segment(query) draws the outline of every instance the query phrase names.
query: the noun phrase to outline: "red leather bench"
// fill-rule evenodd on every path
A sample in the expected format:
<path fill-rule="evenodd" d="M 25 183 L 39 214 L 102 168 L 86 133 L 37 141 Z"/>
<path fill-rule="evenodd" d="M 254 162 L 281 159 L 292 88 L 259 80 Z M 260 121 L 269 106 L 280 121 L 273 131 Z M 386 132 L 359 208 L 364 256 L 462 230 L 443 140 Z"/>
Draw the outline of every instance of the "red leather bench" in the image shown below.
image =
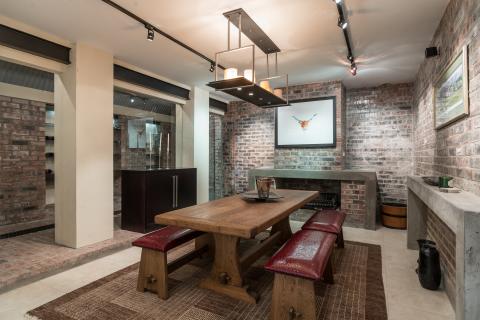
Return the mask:
<path fill-rule="evenodd" d="M 302 227 L 302 229 L 307 230 L 313 230 L 331 233 L 337 235 L 337 246 L 340 248 L 344 248 L 343 228 L 342 227 L 346 217 L 346 212 L 339 210 L 322 210 L 315 213 L 310 219 L 306 221 Z"/>
<path fill-rule="evenodd" d="M 203 235 L 203 232 L 172 226 L 168 226 L 145 235 L 134 241 L 132 245 L 142 248 L 141 258 L 137 283 L 137 290 L 143 292 L 146 290 L 156 292 L 159 297 L 163 299 L 168 299 L 168 274 L 195 258 L 200 256 L 207 248 L 203 247 L 193 251 L 183 256 L 172 262 L 167 264 L 167 251 Z"/>
<path fill-rule="evenodd" d="M 322 279 L 329 283 L 333 283 L 333 269 L 331 258 L 336 238 L 335 234 L 326 232 L 307 230 L 300 230 L 292 236 L 290 240 L 266 263 L 265 269 L 275 273 L 273 289 L 271 316 L 272 320 L 285 319 L 316 319 L 314 283 Z"/>

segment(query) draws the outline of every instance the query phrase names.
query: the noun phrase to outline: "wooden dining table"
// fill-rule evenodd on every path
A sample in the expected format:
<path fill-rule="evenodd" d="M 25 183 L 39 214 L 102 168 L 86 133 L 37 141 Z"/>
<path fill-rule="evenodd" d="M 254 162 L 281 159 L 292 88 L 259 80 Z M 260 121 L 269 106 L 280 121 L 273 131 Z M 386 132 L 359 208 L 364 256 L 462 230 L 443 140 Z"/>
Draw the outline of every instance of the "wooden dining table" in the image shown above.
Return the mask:
<path fill-rule="evenodd" d="M 259 295 L 248 287 L 243 276 L 245 272 L 252 264 L 276 245 L 280 245 L 289 239 L 292 234 L 289 221 L 289 215 L 317 197 L 319 193 L 315 191 L 277 189 L 276 193 L 282 196 L 281 199 L 262 202 L 244 200 L 240 194 L 161 214 L 155 216 L 155 224 L 172 225 L 206 232 L 205 236 L 196 240 L 196 247 L 214 244 L 214 259 L 212 269 L 209 276 L 201 281 L 200 286 L 231 297 L 250 303 L 257 303 Z M 239 243 L 241 239 L 251 239 L 271 227 L 271 231 L 268 237 L 240 254 Z"/>

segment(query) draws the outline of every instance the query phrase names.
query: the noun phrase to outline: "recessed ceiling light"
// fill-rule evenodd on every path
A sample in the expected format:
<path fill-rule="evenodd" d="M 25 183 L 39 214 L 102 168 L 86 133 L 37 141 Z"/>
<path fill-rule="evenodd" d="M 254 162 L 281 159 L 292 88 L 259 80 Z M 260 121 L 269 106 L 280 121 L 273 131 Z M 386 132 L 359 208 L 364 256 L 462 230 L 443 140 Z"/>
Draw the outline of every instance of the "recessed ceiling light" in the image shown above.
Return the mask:
<path fill-rule="evenodd" d="M 253 96 L 255 94 L 252 92 L 247 93 L 250 95 L 248 96 Z"/>
<path fill-rule="evenodd" d="M 243 89 L 240 87 L 236 89 L 238 90 L 236 91 L 241 91 Z"/>
<path fill-rule="evenodd" d="M 134 103 L 134 99 L 133 96 L 130 100 L 131 103 Z"/>
<path fill-rule="evenodd" d="M 341 0 L 335 0 L 336 5 L 337 4 L 339 4 L 343 1 Z"/>

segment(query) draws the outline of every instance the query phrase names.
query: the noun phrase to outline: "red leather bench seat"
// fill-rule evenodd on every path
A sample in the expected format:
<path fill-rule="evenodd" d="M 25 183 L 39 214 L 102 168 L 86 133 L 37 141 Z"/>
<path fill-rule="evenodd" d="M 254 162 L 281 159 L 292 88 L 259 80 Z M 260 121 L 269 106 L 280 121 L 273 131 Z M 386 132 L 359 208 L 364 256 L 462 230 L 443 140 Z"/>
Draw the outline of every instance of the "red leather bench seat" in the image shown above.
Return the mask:
<path fill-rule="evenodd" d="M 187 229 L 174 226 L 168 226 L 161 229 L 152 232 L 141 237 L 133 242 L 132 245 L 139 247 L 165 252 L 171 249 L 187 242 L 194 239 L 199 236 L 203 234 L 203 232 L 197 231 L 191 229 Z"/>
<path fill-rule="evenodd" d="M 268 261 L 265 267 L 269 271 L 281 273 L 314 280 L 320 280 L 322 276 L 333 249 L 336 238 L 334 234 L 323 232 L 307 230 L 300 230 L 292 236 L 290 240 Z"/>
<path fill-rule="evenodd" d="M 342 226 L 346 217 L 346 213 L 344 211 L 330 210 L 323 210 L 315 213 L 302 227 L 302 229 L 307 230 L 314 230 L 338 234 L 342 231 Z"/>

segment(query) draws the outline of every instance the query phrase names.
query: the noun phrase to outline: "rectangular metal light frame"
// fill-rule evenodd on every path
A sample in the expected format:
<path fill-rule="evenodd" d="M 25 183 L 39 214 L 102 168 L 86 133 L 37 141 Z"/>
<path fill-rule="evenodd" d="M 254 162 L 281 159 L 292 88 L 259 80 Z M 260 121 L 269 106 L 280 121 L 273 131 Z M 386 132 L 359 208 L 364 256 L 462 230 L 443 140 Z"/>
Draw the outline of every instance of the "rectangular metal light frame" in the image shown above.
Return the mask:
<path fill-rule="evenodd" d="M 252 74 L 253 80 L 255 80 L 255 45 L 246 45 L 248 46 L 243 46 L 238 48 L 226 50 L 215 53 L 215 81 L 220 81 L 222 80 L 218 80 L 218 74 L 217 72 L 219 64 L 218 63 L 218 56 L 225 53 L 237 51 L 246 49 L 247 48 L 251 47 L 252 51 Z M 253 85 L 254 81 L 252 81 L 252 85 Z M 229 67 L 224 67 L 227 68 Z"/>

